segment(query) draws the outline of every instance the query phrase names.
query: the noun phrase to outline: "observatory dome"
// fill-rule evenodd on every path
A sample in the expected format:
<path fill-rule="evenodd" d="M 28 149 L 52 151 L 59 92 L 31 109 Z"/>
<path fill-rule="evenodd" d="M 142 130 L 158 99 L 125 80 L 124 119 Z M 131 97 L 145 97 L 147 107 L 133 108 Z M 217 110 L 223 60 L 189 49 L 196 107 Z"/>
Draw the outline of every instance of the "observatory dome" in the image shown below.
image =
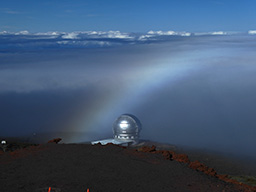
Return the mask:
<path fill-rule="evenodd" d="M 124 114 L 115 120 L 115 121 L 113 125 L 113 129 L 114 139 L 125 140 L 138 140 L 139 138 L 139 134 L 142 128 L 142 126 L 138 118 L 133 115 L 129 114 Z"/>

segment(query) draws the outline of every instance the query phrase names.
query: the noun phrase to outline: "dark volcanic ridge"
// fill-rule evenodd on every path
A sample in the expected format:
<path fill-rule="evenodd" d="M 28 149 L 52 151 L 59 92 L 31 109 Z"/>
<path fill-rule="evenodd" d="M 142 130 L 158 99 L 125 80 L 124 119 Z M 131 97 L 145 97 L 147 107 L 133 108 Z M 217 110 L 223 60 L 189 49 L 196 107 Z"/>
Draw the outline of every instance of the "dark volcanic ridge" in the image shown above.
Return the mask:
<path fill-rule="evenodd" d="M 232 176 L 225 174 L 220 174 L 213 168 L 208 167 L 206 164 L 200 162 L 200 158 L 197 160 L 191 160 L 188 155 L 179 153 L 177 147 L 169 145 L 154 143 L 156 145 L 150 146 L 153 142 L 143 142 L 136 146 L 127 148 L 110 144 L 103 146 L 99 144 L 94 146 L 87 144 L 57 144 L 61 138 L 51 140 L 49 144 L 34 145 L 25 145 L 20 143 L 12 146 L 21 146 L 12 148 L 7 152 L 0 151 L 0 181 L 1 191 L 11 192 L 36 191 L 46 191 L 50 187 L 56 191 L 82 192 L 89 188 L 91 192 L 109 191 L 113 192 L 118 191 L 134 191 L 138 192 L 143 191 L 209 191 L 235 191 L 240 191 L 251 192 L 256 191 L 255 177 L 237 176 Z"/>

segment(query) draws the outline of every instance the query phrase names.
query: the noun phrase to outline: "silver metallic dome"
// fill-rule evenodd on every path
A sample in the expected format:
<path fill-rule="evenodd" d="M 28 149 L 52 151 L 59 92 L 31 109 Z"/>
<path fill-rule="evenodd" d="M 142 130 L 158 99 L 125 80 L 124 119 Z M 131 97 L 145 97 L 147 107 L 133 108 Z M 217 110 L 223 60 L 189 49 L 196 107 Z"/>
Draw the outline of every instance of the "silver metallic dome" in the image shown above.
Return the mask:
<path fill-rule="evenodd" d="M 124 140 L 133 140 L 135 141 L 139 139 L 139 134 L 142 128 L 141 124 L 137 117 L 133 116 L 135 115 L 128 114 L 124 114 L 117 118 L 113 125 L 113 131 L 114 137 L 115 139 Z"/>

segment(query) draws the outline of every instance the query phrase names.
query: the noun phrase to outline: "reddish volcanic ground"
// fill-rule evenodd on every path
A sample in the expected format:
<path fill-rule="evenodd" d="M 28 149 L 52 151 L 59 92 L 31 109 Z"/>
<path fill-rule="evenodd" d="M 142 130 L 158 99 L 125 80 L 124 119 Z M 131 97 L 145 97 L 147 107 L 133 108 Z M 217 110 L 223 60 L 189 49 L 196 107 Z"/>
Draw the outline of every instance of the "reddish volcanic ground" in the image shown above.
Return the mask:
<path fill-rule="evenodd" d="M 0 153 L 0 192 L 38 192 L 49 191 L 49 186 L 51 191 L 72 192 L 86 192 L 88 188 L 92 192 L 157 192 L 172 192 L 189 191 L 187 192 L 210 191 L 217 192 L 256 191 L 256 187 L 250 186 L 229 178 L 227 175 L 217 173 L 215 169 L 211 168 L 199 161 L 190 159 L 187 155 L 181 154 L 174 150 L 159 150 L 155 147 L 142 146 L 135 148 L 126 148 L 109 144 L 105 146 L 97 145 L 92 146 L 88 144 L 55 144 L 56 139 L 52 143 L 27 147 L 23 149 L 19 149 L 12 152 Z"/>

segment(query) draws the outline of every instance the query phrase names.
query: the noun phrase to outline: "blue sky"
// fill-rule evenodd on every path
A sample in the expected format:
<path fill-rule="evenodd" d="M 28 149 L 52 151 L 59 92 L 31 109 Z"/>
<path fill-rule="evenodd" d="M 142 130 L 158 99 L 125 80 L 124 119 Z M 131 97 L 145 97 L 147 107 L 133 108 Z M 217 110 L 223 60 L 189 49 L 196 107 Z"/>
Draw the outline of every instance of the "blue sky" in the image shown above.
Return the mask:
<path fill-rule="evenodd" d="M 15 31 L 27 30 L 31 32 L 62 31 L 70 32 L 73 31 L 87 31 L 92 30 L 101 31 L 118 30 L 126 32 L 146 32 L 150 30 L 167 30 L 197 32 L 220 31 L 246 31 L 256 29 L 255 23 L 256 13 L 255 9 L 256 5 L 256 0 L 175 0 L 131 0 L 127 1 L 121 0 L 46 0 L 6 0 L 1 2 L 0 9 L 0 31 Z"/>

